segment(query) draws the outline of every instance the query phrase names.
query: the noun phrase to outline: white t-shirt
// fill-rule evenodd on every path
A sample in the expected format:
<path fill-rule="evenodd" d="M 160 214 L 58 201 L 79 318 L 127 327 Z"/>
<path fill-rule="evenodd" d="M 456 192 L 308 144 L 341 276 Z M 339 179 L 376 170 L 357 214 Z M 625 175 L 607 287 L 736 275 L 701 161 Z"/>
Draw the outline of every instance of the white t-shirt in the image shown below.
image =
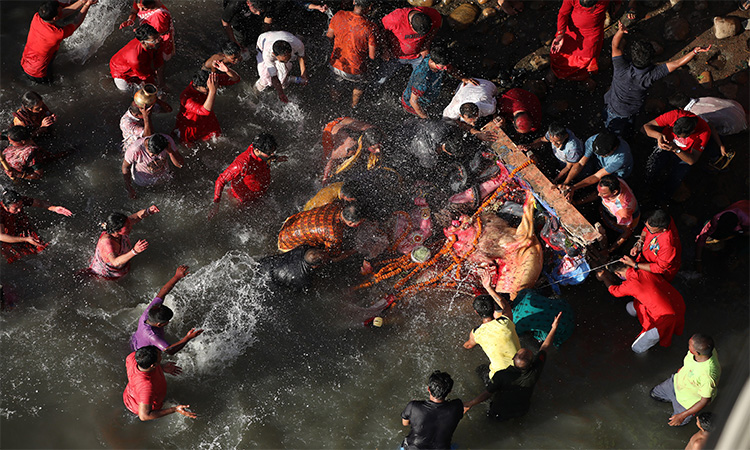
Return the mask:
<path fill-rule="evenodd" d="M 284 31 L 270 31 L 261 34 L 258 38 L 257 43 L 257 48 L 262 60 L 263 65 L 269 76 L 277 75 L 276 61 L 278 61 L 276 57 L 273 53 L 273 45 L 276 41 L 281 40 L 288 42 L 292 48 L 292 54 L 289 62 L 295 61 L 300 57 L 305 57 L 304 46 L 301 40 L 291 33 Z"/>
<path fill-rule="evenodd" d="M 478 87 L 470 83 L 465 84 L 461 83 L 449 105 L 443 110 L 443 118 L 456 120 L 460 117 L 459 113 L 461 105 L 465 103 L 473 103 L 477 105 L 479 109 L 479 116 L 482 117 L 494 114 L 496 110 L 496 99 L 497 89 L 495 85 L 490 81 L 482 79 L 476 79 L 479 83 Z"/>
<path fill-rule="evenodd" d="M 144 128 L 144 120 L 137 118 L 130 113 L 130 111 L 127 111 L 122 117 L 120 121 L 120 126 L 123 138 L 122 148 L 124 152 L 130 145 L 143 136 Z"/>
<path fill-rule="evenodd" d="M 170 159 L 167 149 L 156 155 L 150 154 L 146 148 L 145 142 L 150 138 L 139 138 L 126 149 L 124 158 L 131 166 L 131 172 L 133 183 L 139 186 L 152 186 L 171 179 L 172 174 L 169 169 Z M 171 137 L 164 135 L 167 138 L 172 151 L 176 151 L 175 144 Z"/>
<path fill-rule="evenodd" d="M 733 100 L 710 97 L 701 97 L 703 98 L 692 99 L 684 109 L 685 110 L 699 116 L 715 128 L 719 135 L 729 135 L 741 132 L 748 128 L 748 123 L 747 114 L 739 103 Z"/>

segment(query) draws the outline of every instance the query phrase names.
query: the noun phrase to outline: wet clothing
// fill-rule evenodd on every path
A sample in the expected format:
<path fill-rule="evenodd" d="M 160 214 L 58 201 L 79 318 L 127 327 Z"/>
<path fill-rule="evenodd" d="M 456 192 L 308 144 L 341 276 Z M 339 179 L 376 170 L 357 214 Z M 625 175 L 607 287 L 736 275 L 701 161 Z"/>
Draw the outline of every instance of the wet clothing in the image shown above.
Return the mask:
<path fill-rule="evenodd" d="M 163 299 L 159 297 L 155 297 L 147 307 L 139 319 L 136 332 L 131 336 L 130 345 L 131 350 L 135 351 L 143 347 L 151 345 L 156 346 L 159 350 L 164 351 L 170 346 L 164 337 L 164 328 L 152 326 L 147 323 L 149 312 L 152 308 L 157 307 L 163 304 Z"/>
<path fill-rule="evenodd" d="M 665 136 L 666 140 L 673 142 L 683 151 L 690 153 L 695 149 L 699 152 L 703 151 L 711 135 L 711 130 L 705 120 L 698 118 L 698 122 L 695 129 L 692 134 L 687 137 L 683 138 L 674 135 L 673 131 L 673 127 L 676 121 L 682 117 L 696 117 L 695 114 L 680 110 L 674 110 L 663 114 L 654 119 L 658 127 L 662 127 L 662 132 Z"/>
<path fill-rule="evenodd" d="M 31 77 L 41 79 L 47 78 L 48 74 L 48 68 L 58 51 L 63 39 L 69 37 L 78 28 L 79 24 L 70 24 L 61 28 L 55 25 L 42 20 L 37 12 L 32 20 L 21 60 L 21 65 L 25 73 Z"/>
<path fill-rule="evenodd" d="M 301 291 L 306 289 L 310 286 L 314 269 L 310 264 L 305 261 L 304 257 L 309 247 L 305 246 L 300 246 L 288 252 L 278 255 L 274 255 L 263 258 L 259 261 L 261 273 L 268 274 L 273 284 L 278 287 L 284 287 L 289 288 L 295 291 Z"/>
<path fill-rule="evenodd" d="M 13 236 L 31 236 L 41 240 L 35 228 L 30 221 L 26 213 L 22 210 L 16 214 L 11 214 L 0 203 L 0 222 L 4 229 L 4 233 Z M 38 247 L 28 243 L 10 243 L 0 242 L 0 249 L 9 264 L 14 262 L 25 256 L 39 253 L 46 248 L 48 244 Z M 21 202 L 24 207 L 29 207 L 33 205 L 34 198 L 22 196 Z"/>
<path fill-rule="evenodd" d="M 636 311 L 637 317 L 642 326 L 639 336 L 653 328 L 657 328 L 659 335 L 659 342 L 662 347 L 670 347 L 673 334 L 682 335 L 684 328 L 685 304 L 682 296 L 672 285 L 659 275 L 643 270 L 636 270 L 630 267 L 626 272 L 626 279 L 619 285 L 613 285 L 608 288 L 610 294 L 616 297 L 623 297 L 630 296 L 634 298 L 633 306 Z"/>
<path fill-rule="evenodd" d="M 487 414 L 491 418 L 498 420 L 505 420 L 525 415 L 529 411 L 534 387 L 540 376 L 546 360 L 546 351 L 540 351 L 534 358 L 527 370 L 522 370 L 512 365 L 503 370 L 498 371 L 487 386 L 487 391 L 494 394 Z"/>
<path fill-rule="evenodd" d="M 525 112 L 530 116 L 532 124 L 531 131 L 537 131 L 541 125 L 542 115 L 542 111 L 541 104 L 537 96 L 530 92 L 520 88 L 514 88 L 505 92 L 498 101 L 498 113 L 508 120 L 512 122 L 515 115 L 521 112 Z"/>
<path fill-rule="evenodd" d="M 144 120 L 141 118 L 137 118 L 128 111 L 121 117 L 120 124 L 120 128 L 123 136 L 122 149 L 124 151 L 137 140 L 143 137 L 144 127 Z"/>
<path fill-rule="evenodd" d="M 513 302 L 513 320 L 517 335 L 522 335 L 529 331 L 537 341 L 542 342 L 546 339 L 556 315 L 561 312 L 563 313 L 559 321 L 558 327 L 554 336 L 553 345 L 558 348 L 572 335 L 575 325 L 573 309 L 568 302 L 561 298 L 549 298 L 532 289 L 524 289 L 519 291 Z"/>
<path fill-rule="evenodd" d="M 26 174 L 32 173 L 38 170 L 38 166 L 40 153 L 40 149 L 34 143 L 28 143 L 30 144 L 16 146 L 10 145 L 3 150 L 2 155 L 10 167 L 19 172 Z"/>
<path fill-rule="evenodd" d="M 132 250 L 129 234 L 126 234 L 119 237 L 120 241 L 120 247 L 119 254 L 114 254 L 111 241 L 119 238 L 111 237 L 107 239 L 108 233 L 102 232 L 97 243 L 94 255 L 90 263 L 89 270 L 94 275 L 107 279 L 118 279 L 125 275 L 129 272 L 130 260 L 121 267 L 116 267 L 106 262 L 102 255 L 106 253 L 111 253 L 115 258 Z"/>
<path fill-rule="evenodd" d="M 710 238 L 715 230 L 722 215 L 727 214 L 733 214 L 737 216 L 738 221 L 734 231 L 738 233 L 747 233 L 750 228 L 750 201 L 746 200 L 742 200 L 732 204 L 725 210 L 717 214 L 709 221 L 705 224 L 701 231 L 696 237 L 697 247 L 703 247 L 708 239 Z"/>
<path fill-rule="evenodd" d="M 597 166 L 594 171 L 598 171 L 599 168 L 603 168 L 607 173 L 616 175 L 621 178 L 628 178 L 632 172 L 633 166 L 633 158 L 631 150 L 628 143 L 623 139 L 618 136 L 619 142 L 617 147 L 610 155 L 600 156 L 595 154 L 593 148 L 594 142 L 599 134 L 596 134 L 587 139 L 585 143 L 585 150 L 584 157 L 588 158 L 587 164 L 595 158 Z"/>
<path fill-rule="evenodd" d="M 727 99 L 711 97 L 703 97 L 693 99 L 682 109 L 698 116 L 714 127 L 714 128 L 719 135 L 729 135 L 739 133 L 748 128 L 748 122 L 747 113 L 741 105 L 736 101 Z"/>
<path fill-rule="evenodd" d="M 341 202 L 336 201 L 324 206 L 307 211 L 303 211 L 293 215 L 285 221 L 279 233 L 278 240 L 278 247 L 280 251 L 286 252 L 302 245 L 318 248 L 323 248 L 333 257 L 337 256 L 342 252 L 345 225 L 341 216 L 343 206 Z"/>
<path fill-rule="evenodd" d="M 498 371 L 504 369 L 513 364 L 512 358 L 521 347 L 514 324 L 508 317 L 502 316 L 500 318 L 492 320 L 481 325 L 473 330 L 474 339 L 476 343 L 480 345 L 490 360 L 489 373 L 490 379 Z"/>
<path fill-rule="evenodd" d="M 272 77 L 277 77 L 282 86 L 288 84 L 290 72 L 293 66 L 292 63 L 305 56 L 305 50 L 303 42 L 293 34 L 285 31 L 270 31 L 259 35 L 257 42 L 257 53 L 256 58 L 258 73 L 260 78 L 256 83 L 256 88 L 263 90 L 272 86 Z M 279 61 L 273 51 L 273 44 L 280 39 L 287 42 L 292 46 L 291 58 L 285 62 Z"/>
<path fill-rule="evenodd" d="M 231 182 L 231 194 L 242 203 L 252 202 L 262 197 L 267 191 L 271 181 L 270 169 L 268 163 L 255 155 L 252 143 L 246 151 L 237 156 L 234 160 L 215 181 L 214 203 L 220 202 L 222 192 L 226 183 Z"/>
<path fill-rule="evenodd" d="M 336 137 L 332 132 L 333 128 L 337 125 L 343 120 L 348 117 L 343 116 L 335 119 L 326 124 L 323 130 L 321 139 L 322 145 L 324 152 L 324 161 L 326 161 L 330 158 L 331 154 L 338 144 L 335 139 Z"/>
<path fill-rule="evenodd" d="M 551 147 L 554 155 L 558 160 L 564 164 L 578 162 L 584 156 L 585 148 L 583 143 L 571 130 L 566 128 L 566 132 L 568 137 L 561 147 L 557 147 L 550 142 Z M 544 135 L 548 141 L 550 137 L 549 132 Z"/>
<path fill-rule="evenodd" d="M 721 370 L 716 349 L 714 349 L 711 356 L 708 360 L 701 362 L 697 362 L 692 354 L 688 351 L 683 361 L 683 365 L 674 376 L 674 388 L 677 401 L 687 409 L 688 409 L 703 398 L 715 398 L 717 391 L 717 387 L 721 374 Z"/>
<path fill-rule="evenodd" d="M 144 49 L 140 42 L 134 38 L 114 55 L 110 60 L 110 72 L 113 78 L 118 79 L 122 79 L 130 83 L 155 83 L 156 79 L 156 75 L 155 70 L 161 67 L 164 62 L 160 47 L 152 49 Z"/>
<path fill-rule="evenodd" d="M 172 18 L 170 11 L 162 4 L 160 7 L 152 9 L 144 9 L 138 10 L 137 15 L 140 24 L 146 24 L 150 25 L 158 32 L 161 37 L 162 41 L 160 45 L 160 49 L 164 60 L 170 59 L 173 55 L 175 51 L 175 36 Z M 137 7 L 137 1 L 134 1 L 132 6 Z"/>
<path fill-rule="evenodd" d="M 303 211 L 307 211 L 319 207 L 326 205 L 338 199 L 342 188 L 344 184 L 343 182 L 338 182 L 336 183 L 332 183 L 322 189 L 303 206 Z"/>
<path fill-rule="evenodd" d="M 602 49 L 604 34 L 604 24 L 606 12 L 609 5 L 609 0 L 600 0 L 594 6 L 587 8 L 581 6 L 578 0 L 563 0 L 557 19 L 557 34 L 564 33 L 563 43 L 559 52 L 550 54 L 550 62 L 552 70 L 557 78 L 578 81 L 588 78 L 590 73 L 598 73 L 598 64 L 597 59 Z"/>
<path fill-rule="evenodd" d="M 463 417 L 463 403 L 459 398 L 438 403 L 429 400 L 409 402 L 401 414 L 402 419 L 410 421 L 411 430 L 404 441 L 406 450 L 419 449 L 450 449 L 452 436 L 459 422 Z"/>
<path fill-rule="evenodd" d="M 620 191 L 616 196 L 606 199 L 600 197 L 604 210 L 614 218 L 617 225 L 627 227 L 635 226 L 637 219 L 640 215 L 638 203 L 631 189 L 624 180 L 619 179 L 620 185 Z"/>
<path fill-rule="evenodd" d="M 21 122 L 32 134 L 37 132 L 41 127 L 44 119 L 52 114 L 45 104 L 42 108 L 42 110 L 36 113 L 25 107 L 19 109 L 13 113 L 13 118 Z"/>
<path fill-rule="evenodd" d="M 497 108 L 497 103 L 496 99 L 497 89 L 494 83 L 487 80 L 474 78 L 479 82 L 478 86 L 468 83 L 461 82 L 452 99 L 448 106 L 444 110 L 442 115 L 444 119 L 460 120 L 460 107 L 466 103 L 472 103 L 478 106 L 479 112 L 479 117 L 484 117 L 493 115 Z"/>
<path fill-rule="evenodd" d="M 336 13 L 330 21 L 328 28 L 334 34 L 332 51 L 329 62 L 332 67 L 352 75 L 365 74 L 369 60 L 369 46 L 376 46 L 377 30 L 375 24 L 367 18 L 349 11 L 342 11 Z"/>
<path fill-rule="evenodd" d="M 613 76 L 611 85 L 604 97 L 606 106 L 617 116 L 629 118 L 638 114 L 645 100 L 648 88 L 655 82 L 667 76 L 669 72 L 666 64 L 652 65 L 642 69 L 637 68 L 621 54 L 612 58 Z"/>
<path fill-rule="evenodd" d="M 180 95 L 180 109 L 175 123 L 176 132 L 180 140 L 184 144 L 189 144 L 199 141 L 205 141 L 217 136 L 221 135 L 221 129 L 217 118 L 214 112 L 206 109 L 203 106 L 209 93 L 203 93 L 194 88 L 191 82 Z"/>
<path fill-rule="evenodd" d="M 152 155 L 146 148 L 147 142 L 151 136 L 143 138 L 139 138 L 125 150 L 124 160 L 131 165 L 130 167 L 133 183 L 139 186 L 153 186 L 162 183 L 171 179 L 172 175 L 170 168 L 171 161 L 169 153 L 166 148 L 157 155 Z M 170 149 L 176 152 L 176 147 L 171 137 L 161 134 L 168 140 Z"/>
<path fill-rule="evenodd" d="M 444 70 L 432 71 L 429 66 L 430 57 L 428 56 L 418 65 L 413 70 L 405 89 L 402 94 L 401 102 L 403 107 L 410 113 L 416 115 L 416 112 L 410 103 L 411 95 L 415 94 L 421 107 L 433 104 L 438 99 L 442 87 Z"/>
<path fill-rule="evenodd" d="M 166 381 L 163 370 L 160 364 L 152 370 L 148 372 L 143 372 L 138 369 L 137 363 L 135 357 L 135 351 L 126 357 L 126 367 L 128 382 L 123 393 L 123 400 L 126 407 L 133 413 L 137 415 L 139 410 L 139 404 L 147 404 L 151 406 L 152 411 L 161 410 L 166 396 Z"/>
<path fill-rule="evenodd" d="M 275 7 L 269 4 L 269 10 L 259 15 L 253 14 L 247 5 L 247 0 L 224 0 L 223 3 L 222 21 L 230 24 L 239 43 L 244 47 L 252 46 L 260 33 L 266 18 L 275 18 Z"/>
<path fill-rule="evenodd" d="M 681 244 L 678 231 L 674 220 L 670 218 L 670 224 L 666 230 L 662 232 L 653 234 L 646 228 L 644 228 L 644 241 L 642 250 L 635 261 L 640 263 L 645 262 L 651 263 L 650 268 L 651 272 L 663 276 L 666 281 L 671 282 L 680 268 L 681 264 Z"/>
<path fill-rule="evenodd" d="M 414 59 L 419 57 L 421 52 L 429 47 L 432 40 L 442 24 L 442 17 L 438 11 L 429 7 L 415 7 L 411 8 L 400 8 L 393 11 L 382 18 L 383 27 L 391 39 L 390 45 L 393 58 L 410 59 Z M 413 11 L 421 12 L 429 16 L 432 22 L 432 29 L 424 35 L 418 35 L 413 29 L 409 21 L 409 13 Z"/>

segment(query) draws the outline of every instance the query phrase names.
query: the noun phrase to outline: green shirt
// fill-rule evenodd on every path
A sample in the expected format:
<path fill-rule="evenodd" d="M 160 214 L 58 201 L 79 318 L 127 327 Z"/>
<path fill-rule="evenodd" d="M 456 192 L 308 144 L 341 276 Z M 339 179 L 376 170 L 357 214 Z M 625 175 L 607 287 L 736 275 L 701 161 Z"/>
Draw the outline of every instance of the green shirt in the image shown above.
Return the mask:
<path fill-rule="evenodd" d="M 683 366 L 674 377 L 674 388 L 677 401 L 687 410 L 703 398 L 709 398 L 713 399 L 716 393 L 716 388 L 721 374 L 721 370 L 716 350 L 715 349 L 708 360 L 701 362 L 695 361 L 694 357 L 689 351 L 685 357 Z"/>

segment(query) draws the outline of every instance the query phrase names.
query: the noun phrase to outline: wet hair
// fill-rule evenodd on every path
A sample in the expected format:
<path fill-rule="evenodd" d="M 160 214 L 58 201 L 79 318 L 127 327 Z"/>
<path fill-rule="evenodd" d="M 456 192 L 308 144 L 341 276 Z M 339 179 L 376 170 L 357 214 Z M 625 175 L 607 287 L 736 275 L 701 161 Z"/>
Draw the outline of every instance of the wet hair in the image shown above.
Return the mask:
<path fill-rule="evenodd" d="M 382 143 L 384 139 L 382 133 L 378 128 L 374 127 L 370 127 L 363 131 L 361 135 L 362 137 L 362 145 L 363 149 Z"/>
<path fill-rule="evenodd" d="M 115 233 L 123 228 L 127 222 L 128 218 L 129 217 L 124 214 L 116 212 L 109 215 L 104 223 L 102 223 L 102 229 L 109 234 Z"/>
<path fill-rule="evenodd" d="M 683 116 L 676 120 L 673 126 L 673 132 L 676 136 L 683 137 L 688 136 L 694 132 L 698 123 L 698 116 Z"/>
<path fill-rule="evenodd" d="M 700 423 L 701 428 L 708 433 L 712 432 L 714 429 L 713 418 L 714 420 L 714 414 L 708 411 L 704 411 L 697 414 L 697 419 Z"/>
<path fill-rule="evenodd" d="M 608 266 L 608 270 L 613 273 L 623 270 L 628 268 L 628 266 L 621 261 L 617 260 L 619 261 L 614 262 Z"/>
<path fill-rule="evenodd" d="M 709 336 L 699 333 L 695 333 L 691 338 L 695 350 L 699 355 L 704 356 L 711 356 L 714 349 L 714 343 L 713 339 Z"/>
<path fill-rule="evenodd" d="M 209 78 L 210 72 L 208 71 L 200 70 L 193 76 L 192 81 L 193 87 L 207 87 L 207 82 Z"/>
<path fill-rule="evenodd" d="M 2 194 L 2 202 L 5 206 L 9 206 L 20 202 L 24 199 L 19 193 L 11 189 L 6 189 Z"/>
<path fill-rule="evenodd" d="M 150 9 L 155 6 L 157 5 L 156 0 L 139 0 L 139 2 L 141 5 L 146 7 Z"/>
<path fill-rule="evenodd" d="M 263 153 L 271 154 L 275 151 L 277 147 L 277 143 L 274 136 L 271 133 L 263 132 L 254 138 L 252 144 L 254 149 Z"/>
<path fill-rule="evenodd" d="M 588 8 L 593 7 L 599 1 L 597 0 L 579 0 L 579 3 L 581 7 Z"/>
<path fill-rule="evenodd" d="M 27 91 L 21 98 L 21 102 L 23 107 L 29 108 L 33 107 L 43 100 L 41 96 L 37 93 L 33 91 Z"/>
<path fill-rule="evenodd" d="M 48 1 L 42 4 L 39 8 L 38 12 L 41 19 L 48 22 L 54 20 L 58 13 L 59 2 L 55 0 L 53 1 Z"/>
<path fill-rule="evenodd" d="M 131 102 L 131 104 L 128 109 L 129 112 L 133 115 L 137 117 L 141 115 L 140 110 L 136 104 L 134 103 L 136 102 Z"/>
<path fill-rule="evenodd" d="M 665 229 L 669 227 L 671 220 L 670 215 L 665 211 L 661 209 L 656 210 L 647 218 L 646 223 L 653 227 Z"/>
<path fill-rule="evenodd" d="M 525 348 L 520 348 L 513 357 L 513 365 L 519 369 L 524 370 L 528 368 L 531 363 L 533 359 L 533 353 L 529 350 Z"/>
<path fill-rule="evenodd" d="M 448 53 L 446 49 L 441 47 L 433 47 L 430 52 L 429 57 L 435 64 L 441 65 L 445 65 L 449 64 L 449 60 Z"/>
<path fill-rule="evenodd" d="M 357 6 L 363 8 L 361 9 L 366 9 L 373 5 L 373 0 L 353 0 L 353 6 Z"/>
<path fill-rule="evenodd" d="M 655 53 L 653 45 L 649 41 L 637 40 L 632 43 L 630 47 L 630 55 L 632 64 L 639 69 L 644 69 L 650 66 Z"/>
<path fill-rule="evenodd" d="M 485 294 L 486 295 L 480 295 L 476 297 L 473 302 L 473 306 L 476 312 L 479 314 L 481 318 L 492 318 L 495 310 L 495 303 L 494 299 L 490 296 Z"/>
<path fill-rule="evenodd" d="M 326 253 L 324 250 L 316 248 L 311 248 L 306 251 L 304 255 L 304 260 L 310 265 L 314 267 L 320 266 L 325 262 L 327 258 Z"/>
<path fill-rule="evenodd" d="M 147 148 L 148 152 L 152 155 L 157 155 L 166 149 L 169 144 L 169 141 L 166 136 L 160 133 L 156 133 L 149 138 Z"/>
<path fill-rule="evenodd" d="M 679 109 L 683 109 L 687 106 L 690 101 L 690 97 L 683 93 L 678 91 L 668 97 L 668 101 L 670 105 L 674 107 Z"/>
<path fill-rule="evenodd" d="M 226 55 L 230 56 L 235 55 L 239 55 L 241 52 L 241 48 L 237 43 L 230 41 L 225 41 L 221 48 L 221 52 Z"/>
<path fill-rule="evenodd" d="M 420 35 L 424 35 L 428 33 L 431 29 L 433 25 L 432 19 L 426 14 L 421 12 L 416 12 L 410 19 L 409 21 L 414 31 Z"/>
<path fill-rule="evenodd" d="M 7 133 L 7 137 L 15 141 L 25 141 L 31 138 L 31 134 L 28 128 L 24 126 L 19 126 L 17 125 L 10 128 Z"/>
<path fill-rule="evenodd" d="M 567 130 L 565 126 L 558 122 L 554 122 L 550 124 L 548 130 L 548 134 L 553 137 L 559 137 L 568 136 Z"/>
<path fill-rule="evenodd" d="M 616 134 L 607 131 L 603 131 L 597 135 L 593 143 L 593 151 L 596 155 L 600 156 L 604 156 L 609 154 L 617 148 L 619 144 L 619 140 Z"/>
<path fill-rule="evenodd" d="M 342 216 L 346 221 L 356 223 L 360 222 L 363 218 L 359 207 L 356 202 L 348 202 L 342 210 Z"/>
<path fill-rule="evenodd" d="M 276 56 L 280 56 L 284 55 L 291 54 L 292 50 L 292 46 L 289 42 L 282 40 L 278 40 L 273 43 L 272 48 L 272 53 Z"/>
<path fill-rule="evenodd" d="M 454 383 L 452 378 L 448 373 L 437 370 L 430 375 L 428 382 L 428 389 L 431 395 L 437 399 L 444 400 L 451 391 Z"/>
<path fill-rule="evenodd" d="M 621 189 L 621 185 L 618 177 L 612 174 L 611 174 L 602 177 L 597 185 L 608 188 L 612 194 L 618 193 Z"/>
<path fill-rule="evenodd" d="M 459 109 L 460 116 L 465 116 L 471 119 L 478 118 L 480 112 L 478 106 L 474 103 L 468 102 L 462 104 Z"/>
<path fill-rule="evenodd" d="M 712 238 L 718 240 L 725 239 L 735 234 L 737 227 L 739 223 L 739 219 L 735 213 L 729 212 L 724 212 L 719 218 L 715 228 L 711 235 Z"/>
<path fill-rule="evenodd" d="M 172 318 L 174 314 L 172 310 L 168 307 L 162 304 L 149 308 L 148 317 L 148 321 L 154 324 L 161 324 L 169 322 Z"/>
<path fill-rule="evenodd" d="M 357 187 L 353 181 L 349 180 L 345 180 L 342 185 L 340 189 L 339 197 L 351 198 L 356 200 L 358 196 L 357 190 L 358 191 Z"/>
<path fill-rule="evenodd" d="M 261 14 L 268 10 L 269 5 L 267 1 L 265 0 L 247 0 L 247 2 L 251 3 L 255 9 L 257 9 Z"/>
<path fill-rule="evenodd" d="M 156 347 L 152 345 L 139 348 L 135 353 L 135 359 L 138 366 L 142 369 L 147 369 L 151 367 L 157 363 L 160 350 Z"/>
<path fill-rule="evenodd" d="M 159 37 L 159 34 L 155 28 L 150 25 L 146 24 L 142 24 L 135 29 L 135 37 L 138 41 L 142 42 L 148 40 L 152 37 Z"/>

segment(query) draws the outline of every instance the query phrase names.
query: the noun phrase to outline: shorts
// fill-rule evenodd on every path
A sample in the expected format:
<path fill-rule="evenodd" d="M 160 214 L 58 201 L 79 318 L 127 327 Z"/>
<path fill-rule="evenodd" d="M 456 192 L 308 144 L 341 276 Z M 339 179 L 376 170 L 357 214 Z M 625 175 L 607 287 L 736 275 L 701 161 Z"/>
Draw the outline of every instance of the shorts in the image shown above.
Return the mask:
<path fill-rule="evenodd" d="M 368 82 L 364 74 L 350 74 L 343 71 L 335 67 L 329 65 L 329 66 L 337 82 L 349 82 L 355 84 L 365 84 Z"/>

